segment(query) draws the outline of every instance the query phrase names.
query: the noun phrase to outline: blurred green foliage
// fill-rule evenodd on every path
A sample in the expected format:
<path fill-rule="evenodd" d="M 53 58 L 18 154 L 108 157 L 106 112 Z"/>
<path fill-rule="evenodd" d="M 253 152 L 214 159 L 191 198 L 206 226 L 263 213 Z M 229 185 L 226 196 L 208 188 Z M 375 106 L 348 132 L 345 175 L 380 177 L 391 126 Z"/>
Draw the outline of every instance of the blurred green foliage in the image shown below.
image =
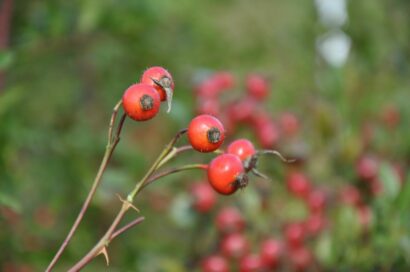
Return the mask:
<path fill-rule="evenodd" d="M 167 116 L 164 111 L 149 123 L 137 124 L 127 121 L 124 134 L 99 191 L 85 219 L 58 266 L 62 271 L 81 257 L 97 240 L 111 221 L 120 204 L 114 193 L 125 194 L 144 172 L 163 146 L 178 129 L 187 125 L 193 114 L 192 78 L 199 69 L 230 70 L 237 78 L 240 87 L 247 72 L 261 72 L 274 78 L 274 87 L 266 106 L 274 115 L 285 110 L 298 113 L 303 125 L 302 139 L 308 147 L 307 171 L 315 183 L 339 188 L 342 183 L 354 182 L 354 164 L 360 153 L 370 151 L 382 155 L 385 161 L 399 161 L 408 169 L 410 158 L 410 33 L 410 2 L 405 0 L 385 1 L 348 1 L 349 22 L 343 29 L 352 39 L 352 49 L 347 64 L 341 68 L 331 68 L 316 55 L 315 40 L 325 29 L 319 24 L 313 1 L 247 1 L 243 0 L 205 1 L 139 0 L 26 1 L 16 0 L 14 4 L 9 48 L 0 52 L 0 69 L 6 73 L 5 85 L 0 94 L 0 266 L 12 263 L 24 264 L 41 271 L 51 259 L 75 218 L 90 186 L 104 151 L 108 121 L 113 107 L 126 87 L 137 80 L 145 68 L 154 65 L 163 65 L 173 74 L 176 84 L 174 110 Z M 404 270 L 410 266 L 410 180 L 400 189 L 391 168 L 386 164 L 380 168 L 385 193 L 373 203 L 374 221 L 371 231 L 372 238 L 361 236 L 356 230 L 353 212 L 347 208 L 333 214 L 335 229 L 321 236 L 316 245 L 317 255 L 324 265 L 345 271 Z M 184 271 L 184 265 L 190 253 L 191 243 L 197 239 L 192 225 L 182 226 L 174 223 L 166 208 L 174 197 L 182 195 L 188 183 L 204 176 L 192 172 L 170 177 L 162 183 L 155 184 L 136 202 L 147 220 L 110 245 L 111 271 Z M 252 186 L 230 198 L 221 199 L 221 203 L 240 203 L 244 208 L 245 214 L 255 222 L 254 236 L 258 237 L 258 231 L 275 230 L 288 216 L 304 214 L 279 185 L 271 185 L 274 215 L 256 212 L 258 198 Z M 400 125 L 395 129 L 381 129 L 377 121 L 386 105 L 393 105 L 400 111 Z M 363 123 L 376 126 L 375 140 L 369 146 L 363 146 L 360 141 Z M 280 184 L 283 176 L 279 167 L 269 171 L 276 183 Z M 96 260 L 85 271 L 98 271 L 104 268 L 103 260 Z M 283 214 L 276 206 L 287 205 L 289 213 Z M 195 155 L 195 159 L 206 161 L 210 156 Z M 174 164 L 182 164 L 190 156 L 184 156 Z M 212 218 L 206 218 L 206 224 L 212 224 Z"/>

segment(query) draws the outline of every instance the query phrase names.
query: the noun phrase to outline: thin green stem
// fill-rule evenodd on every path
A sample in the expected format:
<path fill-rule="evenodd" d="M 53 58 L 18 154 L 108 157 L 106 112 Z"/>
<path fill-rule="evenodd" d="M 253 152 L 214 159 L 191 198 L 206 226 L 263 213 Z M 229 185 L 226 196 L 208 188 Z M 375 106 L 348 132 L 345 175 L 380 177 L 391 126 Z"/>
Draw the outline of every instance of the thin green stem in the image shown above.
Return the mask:
<path fill-rule="evenodd" d="M 172 150 L 175 144 L 181 136 L 187 132 L 187 129 L 182 129 L 184 130 L 179 131 L 176 135 L 164 149 L 157 159 L 151 167 L 143 178 L 137 183 L 132 192 L 128 194 L 127 198 L 127 202 L 128 201 L 132 203 L 134 199 L 137 194 L 141 189 L 144 184 L 148 179 L 162 164 L 162 162 L 166 157 Z"/>

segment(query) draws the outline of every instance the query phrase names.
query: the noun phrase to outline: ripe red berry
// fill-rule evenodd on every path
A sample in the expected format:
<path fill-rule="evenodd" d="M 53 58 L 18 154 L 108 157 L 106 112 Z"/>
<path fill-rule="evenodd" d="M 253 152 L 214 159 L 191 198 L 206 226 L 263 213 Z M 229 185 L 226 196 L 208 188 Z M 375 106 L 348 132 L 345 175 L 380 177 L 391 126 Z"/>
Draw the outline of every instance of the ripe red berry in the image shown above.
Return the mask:
<path fill-rule="evenodd" d="M 280 125 L 282 130 L 285 135 L 290 136 L 297 134 L 300 124 L 299 126 L 299 121 L 295 115 L 293 113 L 287 112 L 288 113 L 283 113 L 280 117 Z"/>
<path fill-rule="evenodd" d="M 375 177 L 377 175 L 379 168 L 378 162 L 376 158 L 372 156 L 368 155 L 363 155 L 365 156 L 361 157 L 357 163 L 356 168 L 358 176 L 365 181 L 369 181 Z"/>
<path fill-rule="evenodd" d="M 227 149 L 227 153 L 236 155 L 237 156 L 243 161 L 256 153 L 253 143 L 246 139 L 239 139 L 230 143 Z"/>
<path fill-rule="evenodd" d="M 141 78 L 141 83 L 144 83 L 150 85 L 155 88 L 160 96 L 161 101 L 165 101 L 167 100 L 167 96 L 166 89 L 164 88 L 169 88 L 172 92 L 174 89 L 174 83 L 173 79 L 171 75 L 167 70 L 162 67 L 158 66 L 154 66 L 149 68 L 145 70 Z"/>
<path fill-rule="evenodd" d="M 221 122 L 216 118 L 210 115 L 204 114 L 196 117 L 191 121 L 188 127 L 188 139 L 190 143 L 194 149 L 200 152 L 211 152 L 219 148 L 219 147 L 223 142 L 225 137 L 225 133 L 224 128 Z"/>
<path fill-rule="evenodd" d="M 216 255 L 212 255 L 203 260 L 201 264 L 201 271 L 204 272 L 228 272 L 229 270 L 229 266 L 227 261 L 223 257 Z"/>
<path fill-rule="evenodd" d="M 290 248 L 296 248 L 301 246 L 303 242 L 305 234 L 304 230 L 304 226 L 300 223 L 292 223 L 288 225 L 287 225 L 285 229 L 285 235 L 287 243 Z"/>
<path fill-rule="evenodd" d="M 262 147 L 267 148 L 273 148 L 277 143 L 280 137 L 279 130 L 277 126 L 273 121 L 269 119 L 269 120 L 258 121 L 255 127 L 256 131 L 256 135 Z"/>
<path fill-rule="evenodd" d="M 239 271 L 242 272 L 260 272 L 264 271 L 264 269 L 261 257 L 260 256 L 255 254 L 250 254 L 252 255 L 248 255 L 242 258 L 239 265 L 240 266 Z"/>
<path fill-rule="evenodd" d="M 287 178 L 287 186 L 288 190 L 296 196 L 303 198 L 305 198 L 309 195 L 311 188 L 310 182 L 304 174 L 297 172 L 292 172 Z"/>
<path fill-rule="evenodd" d="M 305 222 L 305 228 L 308 233 L 312 235 L 316 235 L 322 231 L 324 229 L 325 225 L 326 222 L 324 217 L 323 214 L 319 213 L 314 213 L 309 216 Z"/>
<path fill-rule="evenodd" d="M 220 194 L 228 195 L 232 194 L 239 188 L 245 187 L 247 184 L 247 177 L 244 172 L 244 168 L 240 158 L 232 154 L 223 154 L 216 157 L 209 163 L 208 170 L 208 180 L 213 188 Z"/>
<path fill-rule="evenodd" d="M 347 185 L 341 189 L 340 197 L 342 202 L 349 205 L 357 206 L 361 204 L 361 196 L 359 191 L 356 187 L 349 185 Z"/>
<path fill-rule="evenodd" d="M 311 252 L 307 249 L 304 247 L 300 247 L 290 251 L 290 259 L 291 263 L 297 272 L 298 271 L 306 271 L 313 263 L 313 256 Z"/>
<path fill-rule="evenodd" d="M 255 100 L 250 98 L 246 98 L 232 103 L 228 105 L 227 110 L 230 119 L 234 122 L 240 122 L 244 123 L 251 122 L 252 120 L 253 115 L 258 106 Z"/>
<path fill-rule="evenodd" d="M 246 238 L 243 234 L 239 233 L 233 233 L 226 236 L 225 236 L 221 242 L 221 250 L 224 256 L 231 258 L 237 259 L 241 258 L 246 254 L 248 253 L 249 249 L 249 244 Z"/>
<path fill-rule="evenodd" d="M 237 209 L 233 207 L 225 207 L 220 211 L 216 217 L 216 225 L 218 230 L 222 233 L 227 233 L 238 232 L 242 231 L 245 227 L 245 223 L 244 219 L 238 209 Z"/>
<path fill-rule="evenodd" d="M 326 196 L 324 192 L 322 190 L 316 189 L 310 193 L 307 200 L 309 208 L 310 208 L 311 212 L 317 213 L 318 212 L 322 212 L 325 206 L 326 202 Z"/>
<path fill-rule="evenodd" d="M 265 99 L 267 97 L 269 90 L 269 85 L 267 80 L 261 76 L 256 74 L 252 74 L 247 76 L 246 81 L 246 88 L 248 92 L 248 94 L 256 99 L 261 100 Z"/>
<path fill-rule="evenodd" d="M 217 99 L 209 98 L 205 98 L 207 99 L 200 99 L 198 104 L 197 109 L 198 114 L 206 114 L 216 116 L 218 116 L 220 112 L 220 105 Z"/>
<path fill-rule="evenodd" d="M 262 261 L 264 265 L 265 266 L 272 269 L 276 267 L 277 267 L 278 264 L 283 253 L 283 246 L 281 242 L 277 240 L 273 239 L 267 239 L 262 243 L 261 248 L 261 255 Z"/>
<path fill-rule="evenodd" d="M 196 93 L 199 99 L 217 99 L 217 97 L 221 90 L 220 87 L 216 81 L 211 78 L 208 78 L 197 85 L 195 88 Z"/>
<path fill-rule="evenodd" d="M 125 113 L 131 118 L 137 121 L 143 121 L 148 120 L 154 117 L 158 113 L 160 105 L 160 100 L 159 95 L 155 89 L 150 85 L 138 83 L 130 86 L 125 92 L 122 98 L 122 102 Z"/>
<path fill-rule="evenodd" d="M 235 82 L 233 75 L 230 73 L 225 71 L 221 71 L 216 73 L 212 76 L 213 79 L 216 83 L 218 87 L 222 90 L 230 89 L 234 87 L 234 80 Z"/>
<path fill-rule="evenodd" d="M 198 212 L 205 213 L 209 211 L 214 207 L 216 200 L 216 194 L 215 192 L 209 184 L 205 182 L 197 182 L 199 183 L 195 183 L 191 186 L 190 191 L 193 197 L 193 206 Z"/>

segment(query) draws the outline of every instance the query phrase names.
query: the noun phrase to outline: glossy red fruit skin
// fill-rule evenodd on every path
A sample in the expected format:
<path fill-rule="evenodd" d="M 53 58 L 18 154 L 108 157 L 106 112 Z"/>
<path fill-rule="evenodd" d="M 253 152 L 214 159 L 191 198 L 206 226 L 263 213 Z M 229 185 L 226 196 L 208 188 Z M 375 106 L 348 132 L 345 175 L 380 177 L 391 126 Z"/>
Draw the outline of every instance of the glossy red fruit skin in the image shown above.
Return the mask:
<path fill-rule="evenodd" d="M 236 180 L 241 177 L 239 176 L 244 174 L 244 168 L 240 158 L 232 154 L 222 154 L 214 158 L 209 164 L 207 174 L 208 172 L 208 180 L 211 186 L 219 193 L 225 195 L 229 195 L 234 193 L 239 187 Z"/>
<path fill-rule="evenodd" d="M 222 239 L 220 247 L 221 247 L 222 254 L 228 258 L 236 259 L 240 259 L 241 258 L 247 254 L 249 250 L 249 245 L 248 241 L 244 235 L 240 233 L 232 233 L 227 235 Z"/>
<path fill-rule="evenodd" d="M 260 256 L 255 254 L 250 254 L 252 255 L 247 255 L 241 259 L 239 266 L 239 271 L 242 272 L 263 272 L 264 270 L 263 264 L 262 260 Z"/>
<path fill-rule="evenodd" d="M 152 86 L 145 84 L 138 83 L 130 86 L 124 93 L 122 99 L 122 104 L 125 112 L 128 116 L 134 120 L 139 121 L 145 121 L 150 119 L 154 117 L 158 113 L 160 106 L 160 98 L 158 93 Z M 142 102 L 144 101 L 144 98 L 148 98 L 149 105 L 144 109 Z"/>
<path fill-rule="evenodd" d="M 269 85 L 267 80 L 263 77 L 259 75 L 255 74 L 251 74 L 247 76 L 245 85 L 248 93 L 250 96 L 258 100 L 262 100 L 266 98 L 268 96 L 269 92 Z"/>
<path fill-rule="evenodd" d="M 287 180 L 287 187 L 289 191 L 290 192 L 296 196 L 302 198 L 307 198 L 311 190 L 311 186 L 309 181 L 305 175 L 299 172 L 293 172 L 288 175 Z"/>
<path fill-rule="evenodd" d="M 158 66 L 153 66 L 155 67 L 151 67 L 144 71 L 140 81 L 142 83 L 148 84 L 156 89 L 160 97 L 160 101 L 165 101 L 167 97 L 166 98 L 166 93 L 164 89 L 153 81 L 153 79 L 157 81 L 161 81 L 164 77 L 170 79 L 170 87 L 173 91 L 175 87 L 173 79 L 171 75 L 165 68 Z"/>
<path fill-rule="evenodd" d="M 305 237 L 305 233 L 303 224 L 299 223 L 291 223 L 285 227 L 285 234 L 287 245 L 291 248 L 297 248 L 301 246 Z"/>
<path fill-rule="evenodd" d="M 224 234 L 229 233 L 238 232 L 242 231 L 245 227 L 245 221 L 241 214 L 239 210 L 233 207 L 225 207 L 220 211 L 216 217 L 216 226 L 219 232 Z"/>
<path fill-rule="evenodd" d="M 265 267 L 272 269 L 277 267 L 279 263 L 284 251 L 282 242 L 279 241 L 271 238 L 266 240 L 262 243 L 260 252 L 262 261 Z"/>
<path fill-rule="evenodd" d="M 232 154 L 237 156 L 243 161 L 256 153 L 253 143 L 246 139 L 239 139 L 230 143 L 227 149 L 227 153 Z"/>
<path fill-rule="evenodd" d="M 195 210 L 201 213 L 206 213 L 210 211 L 215 205 L 216 201 L 217 200 L 215 191 L 212 188 L 207 182 L 197 182 L 192 185 L 190 189 L 190 192 L 193 197 L 193 206 Z"/>
<path fill-rule="evenodd" d="M 200 152 L 211 152 L 219 148 L 223 142 L 225 137 L 225 131 L 223 126 L 221 122 L 215 117 L 207 114 L 203 114 L 196 117 L 192 119 L 188 127 L 188 139 L 190 143 L 194 149 Z"/>
<path fill-rule="evenodd" d="M 229 267 L 228 263 L 224 257 L 216 255 L 213 255 L 208 257 L 201 262 L 201 271 L 204 272 L 227 272 L 229 271 Z"/>

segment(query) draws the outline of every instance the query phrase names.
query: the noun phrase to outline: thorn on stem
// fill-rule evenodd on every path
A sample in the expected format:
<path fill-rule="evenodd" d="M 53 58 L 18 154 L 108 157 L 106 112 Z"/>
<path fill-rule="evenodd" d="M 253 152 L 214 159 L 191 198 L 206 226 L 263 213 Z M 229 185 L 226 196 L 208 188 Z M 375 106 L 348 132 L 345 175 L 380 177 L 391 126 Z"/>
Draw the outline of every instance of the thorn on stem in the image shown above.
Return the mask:
<path fill-rule="evenodd" d="M 95 255 L 97 256 L 101 254 L 104 255 L 106 261 L 106 265 L 109 266 L 109 257 L 108 252 L 106 247 L 105 246 Z"/>
<path fill-rule="evenodd" d="M 123 204 L 127 205 L 127 208 L 131 208 L 135 210 L 136 212 L 140 213 L 140 210 L 133 205 L 130 201 L 126 200 L 125 200 L 118 194 L 116 194 L 119 199 Z"/>

